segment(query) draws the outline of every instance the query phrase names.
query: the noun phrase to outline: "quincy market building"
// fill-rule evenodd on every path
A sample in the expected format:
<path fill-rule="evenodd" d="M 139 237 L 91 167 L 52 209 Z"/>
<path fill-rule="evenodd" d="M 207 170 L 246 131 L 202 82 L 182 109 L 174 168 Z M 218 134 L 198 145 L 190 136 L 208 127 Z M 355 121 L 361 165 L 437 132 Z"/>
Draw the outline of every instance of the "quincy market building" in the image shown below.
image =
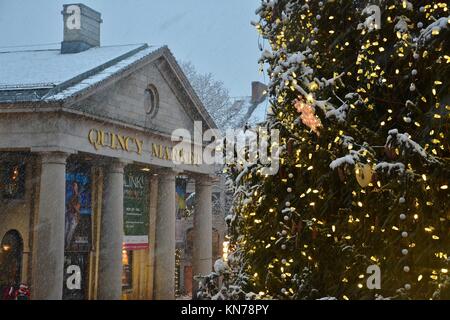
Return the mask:
<path fill-rule="evenodd" d="M 193 274 L 210 273 L 212 263 L 211 188 L 214 170 L 212 165 L 186 163 L 177 165 L 171 159 L 172 142 L 170 133 L 179 127 L 194 131 L 195 120 L 204 130 L 216 127 L 167 47 L 156 48 L 145 45 L 100 46 L 101 15 L 85 5 L 64 5 L 64 40 L 58 49 L 0 52 L 0 238 L 2 242 L 0 252 L 1 284 L 26 283 L 30 286 L 32 299 L 174 299 L 176 178 L 181 174 L 195 180 L 196 206 L 194 221 L 193 260 Z"/>

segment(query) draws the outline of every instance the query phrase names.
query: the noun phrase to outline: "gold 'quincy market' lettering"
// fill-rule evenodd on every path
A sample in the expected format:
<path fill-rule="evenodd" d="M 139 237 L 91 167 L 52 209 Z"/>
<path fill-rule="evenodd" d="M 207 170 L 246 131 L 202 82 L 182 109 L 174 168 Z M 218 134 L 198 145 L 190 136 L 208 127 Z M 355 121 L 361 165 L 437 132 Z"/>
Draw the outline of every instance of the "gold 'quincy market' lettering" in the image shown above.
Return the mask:
<path fill-rule="evenodd" d="M 120 134 L 115 133 L 97 129 L 91 129 L 88 134 L 88 138 L 91 145 L 97 150 L 106 147 L 115 150 L 122 150 L 128 152 L 134 152 L 141 155 L 143 151 L 143 140 L 139 140 L 138 138 L 129 136 L 125 136 Z"/>
<path fill-rule="evenodd" d="M 172 148 L 158 144 L 153 143 L 152 146 L 152 156 L 163 160 L 172 160 Z"/>
<path fill-rule="evenodd" d="M 122 150 L 128 152 L 134 152 L 140 155 L 143 153 L 144 141 L 139 139 L 136 137 L 128 136 L 108 131 L 97 129 L 90 129 L 88 135 L 88 139 L 90 143 L 96 150 L 100 150 L 102 148 L 109 148 L 113 150 Z M 175 151 L 171 146 L 166 146 L 161 144 L 153 143 L 151 145 L 151 151 L 152 157 L 168 161 L 175 161 L 186 164 L 196 164 L 201 163 L 201 155 L 197 155 L 192 151 L 181 149 Z"/>
<path fill-rule="evenodd" d="M 197 155 L 192 151 L 187 153 L 184 149 L 180 149 L 174 152 L 173 148 L 168 146 L 164 146 L 160 144 L 152 143 L 152 156 L 159 159 L 163 160 L 167 160 L 169 161 L 174 160 L 178 162 L 186 164 L 190 164 L 201 163 L 201 155 Z M 198 162 L 193 162 L 195 158 Z"/>

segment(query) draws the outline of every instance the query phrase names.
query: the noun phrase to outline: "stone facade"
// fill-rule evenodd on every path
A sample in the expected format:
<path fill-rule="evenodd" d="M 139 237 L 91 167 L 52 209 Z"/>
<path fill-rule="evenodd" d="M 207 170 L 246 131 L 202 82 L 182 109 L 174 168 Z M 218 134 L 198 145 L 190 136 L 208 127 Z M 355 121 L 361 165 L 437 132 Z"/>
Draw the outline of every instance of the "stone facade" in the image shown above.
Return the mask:
<path fill-rule="evenodd" d="M 25 191 L 21 199 L 0 199 L 0 240 L 9 230 L 17 231 L 23 243 L 22 251 L 12 260 L 7 244 L 0 250 L 0 267 L 12 271 L 20 270 L 20 281 L 30 285 L 32 299 L 61 299 L 71 290 L 81 291 L 77 298 L 92 299 L 173 299 L 175 294 L 175 253 L 176 248 L 175 177 L 179 175 L 188 176 L 195 184 L 197 199 L 195 223 L 193 270 L 205 273 L 212 270 L 212 210 L 211 205 L 212 181 L 215 171 L 213 166 L 202 163 L 194 164 L 187 161 L 191 153 L 171 154 L 176 143 L 171 138 L 172 131 L 181 128 L 193 133 L 196 120 L 201 129 L 214 128 L 215 124 L 201 103 L 167 47 L 153 49 L 144 44 L 114 58 L 110 52 L 120 52 L 119 48 L 91 48 L 79 53 L 70 54 L 49 52 L 64 67 L 64 60 L 76 65 L 82 59 L 100 59 L 97 55 L 112 56 L 85 72 L 63 75 L 53 83 L 29 84 L 16 82 L 15 75 L 24 72 L 21 60 L 25 52 L 17 53 L 21 58 L 16 61 L 13 53 L 0 53 L 0 65 L 5 58 L 10 63 L 17 63 L 14 73 L 2 77 L 0 97 L 0 162 L 24 163 Z M 145 211 L 143 215 L 148 215 L 148 246 L 127 257 L 123 246 L 124 236 L 124 175 L 127 170 L 134 170 L 147 178 Z M 68 183 L 68 174 L 73 167 L 87 169 L 86 177 L 90 181 L 89 202 L 89 236 L 83 238 L 86 247 L 83 252 L 68 252 L 65 243 L 73 218 L 80 224 L 79 181 Z M 123 292 L 124 262 L 131 269 L 128 289 Z M 70 277 L 72 270 L 81 270 L 84 287 L 79 287 L 79 279 Z M 73 255 L 82 262 L 65 267 Z M 157 103 L 151 115 L 147 114 L 148 103 Z M 81 61 L 80 66 L 88 66 L 90 61 Z M 36 64 L 31 66 L 37 71 L 43 66 Z M 175 157 L 181 157 L 181 163 L 173 161 Z M 149 87 L 154 95 L 149 101 Z M 73 198 L 67 198 L 69 187 Z M 53 67 L 51 61 L 46 61 L 47 66 Z M 72 214 L 67 221 L 68 209 Z M 29 52 L 30 60 L 35 53 Z"/>

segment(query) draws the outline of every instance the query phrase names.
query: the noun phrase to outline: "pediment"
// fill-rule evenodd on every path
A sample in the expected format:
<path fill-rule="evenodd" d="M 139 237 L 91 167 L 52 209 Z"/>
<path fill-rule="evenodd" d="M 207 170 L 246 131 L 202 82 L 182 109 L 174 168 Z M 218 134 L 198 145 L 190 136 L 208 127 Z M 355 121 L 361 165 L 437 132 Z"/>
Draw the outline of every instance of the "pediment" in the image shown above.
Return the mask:
<path fill-rule="evenodd" d="M 191 87 L 181 69 L 168 49 L 166 49 L 158 56 L 149 57 L 119 75 L 114 75 L 105 83 L 80 96 L 74 101 L 67 105 L 82 112 L 123 123 L 125 125 L 137 126 L 149 131 L 169 135 L 176 129 L 182 128 L 193 132 L 194 121 L 201 121 L 203 125 L 203 130 L 216 127 L 211 118 Z"/>

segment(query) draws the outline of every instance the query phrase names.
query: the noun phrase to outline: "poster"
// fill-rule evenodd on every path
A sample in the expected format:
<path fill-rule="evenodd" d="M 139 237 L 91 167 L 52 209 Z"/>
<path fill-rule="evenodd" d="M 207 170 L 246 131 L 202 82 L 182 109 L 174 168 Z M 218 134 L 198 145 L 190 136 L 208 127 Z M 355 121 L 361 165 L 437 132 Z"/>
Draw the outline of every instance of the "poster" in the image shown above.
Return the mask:
<path fill-rule="evenodd" d="M 65 251 L 74 252 L 89 252 L 91 248 L 91 188 L 90 169 L 88 168 L 82 169 L 78 168 L 75 170 L 68 170 L 66 174 L 66 202 L 65 225 Z"/>
<path fill-rule="evenodd" d="M 148 186 L 149 184 L 147 175 L 138 171 L 126 170 L 124 177 L 124 250 L 148 249 L 149 220 L 148 193 Z"/>
<path fill-rule="evenodd" d="M 187 179 L 181 178 L 177 178 L 176 181 L 176 208 L 177 218 L 179 219 L 183 216 L 186 209 L 187 209 L 186 204 L 186 193 Z"/>

